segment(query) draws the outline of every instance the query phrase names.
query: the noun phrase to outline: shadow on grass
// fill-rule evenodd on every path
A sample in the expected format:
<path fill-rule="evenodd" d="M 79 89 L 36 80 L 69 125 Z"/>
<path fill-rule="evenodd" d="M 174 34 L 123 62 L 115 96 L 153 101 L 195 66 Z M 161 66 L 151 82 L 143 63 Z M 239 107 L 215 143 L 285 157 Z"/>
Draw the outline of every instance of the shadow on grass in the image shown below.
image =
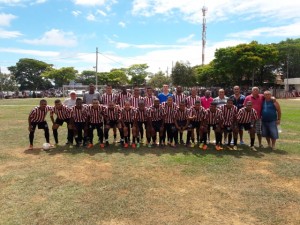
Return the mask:
<path fill-rule="evenodd" d="M 75 155 L 84 153 L 93 156 L 97 154 L 105 154 L 110 155 L 116 153 L 120 153 L 126 156 L 132 154 L 137 154 L 142 156 L 150 154 L 159 156 L 167 154 L 170 155 L 182 154 L 185 155 L 194 155 L 199 158 L 204 157 L 208 155 L 214 155 L 219 158 L 226 156 L 232 156 L 237 158 L 248 157 L 262 158 L 267 154 L 274 154 L 285 155 L 289 153 L 283 150 L 273 150 L 269 148 L 257 148 L 256 147 L 257 151 L 252 151 L 247 145 L 239 146 L 238 147 L 239 150 L 233 150 L 225 148 L 221 151 L 214 150 L 214 145 L 209 144 L 207 150 L 203 150 L 196 147 L 194 148 L 188 148 L 183 145 L 179 145 L 179 146 L 175 148 L 169 147 L 154 147 L 150 148 L 143 146 L 137 149 L 128 148 L 124 148 L 118 145 L 111 145 L 102 149 L 97 145 L 90 149 L 84 147 L 66 146 L 58 146 L 49 150 L 44 152 L 51 156 L 51 155 L 62 154 L 71 154 Z M 26 154 L 39 155 L 44 151 L 40 148 L 36 148 L 32 150 L 25 150 L 24 153 Z"/>

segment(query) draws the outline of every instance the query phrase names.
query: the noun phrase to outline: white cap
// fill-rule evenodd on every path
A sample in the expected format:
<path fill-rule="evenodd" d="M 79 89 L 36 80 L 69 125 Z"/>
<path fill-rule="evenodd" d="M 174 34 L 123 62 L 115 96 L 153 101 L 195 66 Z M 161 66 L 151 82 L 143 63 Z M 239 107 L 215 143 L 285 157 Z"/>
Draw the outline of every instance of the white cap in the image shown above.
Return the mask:
<path fill-rule="evenodd" d="M 70 94 L 76 94 L 76 92 L 74 91 L 70 91 L 69 95 Z"/>

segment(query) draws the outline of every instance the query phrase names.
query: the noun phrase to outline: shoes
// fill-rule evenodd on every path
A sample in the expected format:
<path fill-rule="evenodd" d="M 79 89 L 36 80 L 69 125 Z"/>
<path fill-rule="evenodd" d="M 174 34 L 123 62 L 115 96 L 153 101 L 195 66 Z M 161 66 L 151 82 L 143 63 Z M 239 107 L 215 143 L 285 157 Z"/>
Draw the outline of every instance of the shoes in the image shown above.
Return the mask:
<path fill-rule="evenodd" d="M 138 148 L 140 148 L 140 143 L 137 143 L 136 146 Z"/>
<path fill-rule="evenodd" d="M 88 144 L 87 148 L 89 148 L 87 149 L 93 148 L 93 144 L 89 143 L 91 144 Z"/>
<path fill-rule="evenodd" d="M 190 145 L 191 148 L 194 148 L 195 146 L 194 142 L 193 141 Z"/>
<path fill-rule="evenodd" d="M 129 147 L 128 143 L 124 143 L 124 148 L 128 148 Z"/>
<path fill-rule="evenodd" d="M 265 147 L 261 144 L 260 143 L 259 148 L 263 148 Z"/>
<path fill-rule="evenodd" d="M 203 149 L 204 144 L 202 143 L 200 143 L 199 146 L 200 149 Z"/>
<path fill-rule="evenodd" d="M 135 149 L 136 148 L 136 144 L 134 143 L 133 142 L 131 146 L 133 146 L 131 147 Z"/>
<path fill-rule="evenodd" d="M 176 144 L 175 143 L 171 143 L 171 147 L 176 148 Z"/>
<path fill-rule="evenodd" d="M 100 148 L 104 148 L 105 147 L 104 143 L 100 143 Z"/>
<path fill-rule="evenodd" d="M 223 150 L 223 148 L 220 144 L 219 149 L 222 150 Z"/>
<path fill-rule="evenodd" d="M 238 146 L 233 146 L 233 150 L 238 150 L 237 147 Z"/>
<path fill-rule="evenodd" d="M 202 148 L 203 150 L 207 150 L 207 147 L 209 147 L 205 144 L 203 144 Z"/>
<path fill-rule="evenodd" d="M 115 137 L 113 141 L 115 143 L 117 143 L 117 141 Z"/>
<path fill-rule="evenodd" d="M 184 145 L 185 144 L 183 140 L 180 140 L 180 144 Z"/>
<path fill-rule="evenodd" d="M 241 140 L 240 143 L 240 145 L 244 145 L 245 144 L 243 140 Z"/>
<path fill-rule="evenodd" d="M 221 146 L 217 145 L 216 144 L 215 149 L 218 151 L 224 150 L 223 149 Z"/>
<path fill-rule="evenodd" d="M 255 147 L 253 146 L 252 146 L 249 148 L 253 151 L 257 151 Z"/>
<path fill-rule="evenodd" d="M 109 142 L 107 140 L 105 143 L 106 146 L 109 146 Z"/>
<path fill-rule="evenodd" d="M 28 148 L 28 150 L 33 150 L 33 145 L 30 145 Z"/>
<path fill-rule="evenodd" d="M 147 146 L 149 147 L 147 148 L 149 148 L 153 147 L 152 146 L 149 142 Z"/>

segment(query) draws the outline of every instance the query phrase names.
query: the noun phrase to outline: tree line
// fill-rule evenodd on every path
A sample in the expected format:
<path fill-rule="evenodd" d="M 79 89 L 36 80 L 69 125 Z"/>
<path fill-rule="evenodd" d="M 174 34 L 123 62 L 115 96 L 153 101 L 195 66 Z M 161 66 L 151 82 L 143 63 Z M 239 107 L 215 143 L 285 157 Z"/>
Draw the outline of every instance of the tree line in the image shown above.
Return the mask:
<path fill-rule="evenodd" d="M 240 44 L 236 46 L 217 49 L 215 52 L 215 58 L 208 65 L 197 65 L 192 67 L 189 62 L 177 61 L 173 67 L 170 76 L 164 72 L 160 71 L 154 74 L 147 72 L 148 64 L 134 64 L 127 68 L 117 68 L 107 72 L 96 72 L 92 70 L 85 70 L 80 73 L 73 67 L 63 67 L 59 69 L 54 68 L 52 64 L 34 59 L 22 58 L 13 66 L 7 67 L 11 74 L 0 74 L 1 90 L 5 91 L 12 90 L 44 90 L 55 87 L 59 87 L 72 81 L 86 85 L 90 83 L 95 83 L 95 77 L 97 76 L 99 84 L 124 85 L 124 84 L 139 85 L 147 85 L 155 87 L 161 87 L 164 83 L 189 87 L 194 86 L 220 86 L 247 85 L 251 86 L 256 85 L 260 86 L 265 83 L 274 84 L 276 72 L 282 74 L 284 78 L 289 77 L 289 78 L 300 77 L 300 38 L 296 39 L 288 39 L 279 43 L 267 44 L 261 44 L 256 41 L 246 44 Z"/>

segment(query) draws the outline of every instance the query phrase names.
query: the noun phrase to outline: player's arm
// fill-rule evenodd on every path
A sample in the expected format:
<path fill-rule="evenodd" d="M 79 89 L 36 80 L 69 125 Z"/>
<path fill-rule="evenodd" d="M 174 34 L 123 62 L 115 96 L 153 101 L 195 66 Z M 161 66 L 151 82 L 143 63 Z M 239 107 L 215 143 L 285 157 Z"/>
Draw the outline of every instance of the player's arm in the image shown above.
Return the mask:
<path fill-rule="evenodd" d="M 277 125 L 279 125 L 281 120 L 281 110 L 280 106 L 278 102 L 274 102 L 274 105 L 277 111 Z"/>

